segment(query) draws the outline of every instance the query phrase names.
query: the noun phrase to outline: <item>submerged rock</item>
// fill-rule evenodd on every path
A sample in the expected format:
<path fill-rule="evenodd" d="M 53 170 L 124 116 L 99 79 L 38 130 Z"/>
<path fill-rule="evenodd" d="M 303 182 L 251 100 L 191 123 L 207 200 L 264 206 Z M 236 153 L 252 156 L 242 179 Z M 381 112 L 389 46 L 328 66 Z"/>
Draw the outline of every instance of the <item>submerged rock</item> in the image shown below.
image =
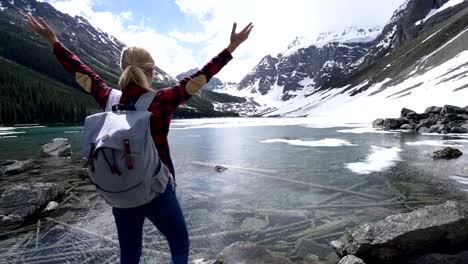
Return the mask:
<path fill-rule="evenodd" d="M 55 199 L 64 193 L 64 187 L 57 184 L 51 183 L 32 183 L 28 184 L 21 184 L 8 188 L 2 195 L 0 199 L 0 225 L 11 225 L 20 224 L 27 218 L 43 208 L 51 201 Z"/>
<path fill-rule="evenodd" d="M 240 241 L 232 244 L 221 251 L 216 258 L 218 263 L 227 264 L 251 263 L 262 264 L 292 264 L 289 260 L 272 252 L 265 248 L 254 243 L 248 242 L 240 242 Z"/>
<path fill-rule="evenodd" d="M 262 219 L 257 218 L 253 217 L 246 217 L 242 222 L 240 229 L 243 230 L 259 230 L 265 228 L 268 224 L 268 222 Z"/>
<path fill-rule="evenodd" d="M 365 264 L 365 262 L 361 259 L 353 255 L 348 255 L 343 258 L 342 258 L 338 264 Z"/>
<path fill-rule="evenodd" d="M 9 161 L 2 163 L 6 165 L 0 167 L 0 175 L 12 175 L 20 173 L 29 170 L 33 168 L 33 161 L 31 160 L 20 161 L 14 160 Z"/>
<path fill-rule="evenodd" d="M 69 144 L 68 139 L 64 138 L 55 138 L 50 142 L 46 144 L 41 147 L 41 155 L 44 156 L 70 156 L 72 153 L 71 145 Z"/>
<path fill-rule="evenodd" d="M 408 213 L 389 216 L 383 220 L 373 223 L 364 224 L 358 227 L 347 230 L 344 236 L 338 240 L 331 242 L 332 247 L 341 256 L 354 255 L 369 263 L 395 263 L 410 256 L 442 252 L 449 253 L 455 253 L 465 248 L 468 241 L 468 206 L 462 203 L 450 201 L 444 204 L 422 208 L 412 212 Z"/>
<path fill-rule="evenodd" d="M 267 213 L 264 214 L 268 220 L 269 225 L 274 226 L 282 226 L 307 220 L 312 217 L 312 215 L 309 211 L 305 210 L 295 210 L 283 211 L 279 210 L 277 211 L 271 211 Z"/>
<path fill-rule="evenodd" d="M 454 148 L 448 147 L 445 148 L 434 152 L 430 155 L 435 159 L 454 159 L 459 157 L 463 155 L 463 153 L 459 150 Z"/>
<path fill-rule="evenodd" d="M 419 128 L 418 132 L 421 133 L 434 133 L 437 131 L 435 130 L 430 128 L 424 127 L 420 127 L 422 128 Z"/>
<path fill-rule="evenodd" d="M 312 255 L 316 255 L 320 258 L 325 259 L 328 255 L 330 253 L 330 249 L 329 246 L 323 245 L 317 243 L 312 240 L 302 239 L 301 239 L 296 242 L 293 252 L 294 255 L 304 259 L 310 259 L 311 254 Z"/>
<path fill-rule="evenodd" d="M 227 170 L 227 168 L 223 166 L 219 165 L 217 165 L 216 167 L 215 165 L 215 170 L 218 172 L 222 172 Z"/>
<path fill-rule="evenodd" d="M 45 209 L 42 211 L 48 212 L 46 211 L 51 211 L 57 209 L 59 207 L 59 203 L 55 201 L 50 201 L 47 205 Z"/>

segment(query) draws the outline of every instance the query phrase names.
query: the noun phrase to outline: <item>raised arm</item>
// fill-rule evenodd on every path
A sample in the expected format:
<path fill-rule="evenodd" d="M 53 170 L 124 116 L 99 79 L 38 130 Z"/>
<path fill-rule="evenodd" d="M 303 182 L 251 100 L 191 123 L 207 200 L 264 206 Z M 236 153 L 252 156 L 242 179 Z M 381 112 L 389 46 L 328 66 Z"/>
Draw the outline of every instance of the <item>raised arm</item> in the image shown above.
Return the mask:
<path fill-rule="evenodd" d="M 106 108 L 107 100 L 112 89 L 113 88 L 108 87 L 104 80 L 97 74 L 84 64 L 80 60 L 78 57 L 60 43 L 54 32 L 42 17 L 36 20 L 33 16 L 27 14 L 27 22 L 30 28 L 50 43 L 53 48 L 53 53 L 66 70 L 73 74 L 76 80 L 84 90 L 92 95 L 103 110 Z"/>
<path fill-rule="evenodd" d="M 237 48 L 241 44 L 247 39 L 253 27 L 252 23 L 248 24 L 240 33 L 236 33 L 237 24 L 234 22 L 231 34 L 229 45 L 200 70 L 190 76 L 185 78 L 173 87 L 164 89 L 159 92 L 163 95 L 165 101 L 169 103 L 173 112 L 180 105 L 184 103 L 200 90 L 216 74 L 232 59 L 232 54 Z"/>

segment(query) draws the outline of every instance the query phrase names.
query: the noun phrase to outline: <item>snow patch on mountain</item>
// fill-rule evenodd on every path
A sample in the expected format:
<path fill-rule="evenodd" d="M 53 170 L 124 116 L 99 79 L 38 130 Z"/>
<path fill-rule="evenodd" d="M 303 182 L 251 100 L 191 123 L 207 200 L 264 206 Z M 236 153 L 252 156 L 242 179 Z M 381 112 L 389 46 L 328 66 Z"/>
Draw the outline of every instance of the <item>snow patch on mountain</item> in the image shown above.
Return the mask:
<path fill-rule="evenodd" d="M 381 48 L 385 49 L 389 47 L 390 47 L 391 44 L 397 30 L 397 26 L 395 25 L 392 29 L 392 31 L 387 34 L 376 46 L 377 48 Z"/>
<path fill-rule="evenodd" d="M 426 21 L 430 18 L 438 13 L 439 13 L 449 8 L 457 5 L 462 3 L 467 0 L 450 0 L 439 8 L 437 9 L 432 9 L 423 21 L 425 22 Z"/>
<path fill-rule="evenodd" d="M 414 24 L 419 25 L 425 23 L 426 21 L 435 15 L 447 9 L 462 3 L 467 0 L 450 0 L 439 8 L 431 10 L 424 19 L 418 21 Z"/>
<path fill-rule="evenodd" d="M 351 43 L 366 42 L 370 42 L 374 40 L 380 35 L 382 31 L 381 27 L 366 28 L 356 27 L 348 27 L 342 31 L 334 32 L 329 32 L 321 33 L 315 38 L 309 38 L 304 36 L 298 37 L 289 45 L 285 51 L 281 53 L 284 56 L 289 56 L 297 52 L 298 50 L 312 46 L 317 46 L 315 47 L 320 48 L 328 44 L 333 42 L 342 43 Z"/>
<path fill-rule="evenodd" d="M 398 84 L 386 85 L 393 80 L 389 78 L 379 83 L 374 84 L 367 90 L 355 96 L 350 96 L 351 93 L 367 85 L 368 81 L 354 87 L 347 86 L 318 93 L 305 97 L 294 98 L 279 110 L 270 113 L 266 116 L 303 116 L 327 118 L 344 122 L 368 122 L 381 117 L 398 117 L 402 107 L 408 107 L 418 112 L 423 112 L 428 105 L 443 105 L 448 104 L 460 106 L 467 106 L 468 88 L 468 65 L 468 51 L 463 51 L 453 58 L 420 74 L 413 74 Z"/>

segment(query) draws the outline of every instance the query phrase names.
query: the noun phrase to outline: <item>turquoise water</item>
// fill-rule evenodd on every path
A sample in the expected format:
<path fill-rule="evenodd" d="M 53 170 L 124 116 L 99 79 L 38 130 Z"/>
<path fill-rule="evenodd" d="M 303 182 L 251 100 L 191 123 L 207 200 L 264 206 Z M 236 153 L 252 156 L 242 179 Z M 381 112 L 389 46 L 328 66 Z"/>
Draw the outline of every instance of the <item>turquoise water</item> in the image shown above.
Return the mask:
<path fill-rule="evenodd" d="M 463 199 L 465 191 L 468 187 L 463 180 L 468 175 L 466 154 L 457 160 L 445 161 L 434 161 L 428 156 L 431 152 L 446 146 L 455 146 L 464 152 L 468 151 L 468 141 L 465 136 L 447 137 L 436 135 L 418 135 L 400 132 L 384 133 L 355 125 L 322 128 L 315 126 L 282 120 L 265 122 L 261 119 L 174 120 L 169 138 L 178 184 L 178 195 L 186 217 L 192 241 L 192 259 L 211 258 L 230 243 L 240 240 L 257 242 L 273 251 L 280 253 L 294 260 L 305 258 L 304 254 L 319 254 L 313 250 L 298 253 L 295 243 L 302 235 L 297 229 L 286 230 L 282 235 L 269 240 L 259 235 L 258 230 L 269 230 L 309 219 L 316 228 L 325 223 L 337 223 L 337 227 L 325 234 L 341 232 L 340 222 L 349 222 L 348 227 L 367 221 L 380 219 L 390 214 L 409 211 L 425 204 L 365 207 L 355 209 L 310 209 L 313 205 L 336 194 L 332 190 L 311 186 L 318 185 L 341 189 L 346 189 L 357 184 L 362 184 L 355 191 L 370 195 L 376 199 L 347 194 L 324 205 L 356 205 L 374 203 L 394 203 L 424 201 L 433 204 L 449 199 Z M 43 128 L 20 128 L 13 131 L 25 133 L 9 135 L 14 138 L 0 138 L 0 160 L 33 158 L 38 156 L 40 146 L 54 138 L 63 137 L 70 139 L 75 157 L 80 155 L 81 127 L 47 127 Z M 91 232 L 116 239 L 110 207 L 103 207 L 79 215 L 74 224 Z M 145 250 L 167 249 L 163 240 L 149 224 L 145 233 Z M 103 253 L 90 263 L 101 263 L 119 252 L 114 246 L 111 252 Z M 335 235 L 314 240 L 325 248 L 328 240 L 339 237 Z M 159 257 L 150 252 L 145 255 L 144 262 L 150 263 Z M 218 164 L 225 165 L 229 169 L 221 174 L 212 168 Z M 82 263 L 80 258 L 68 259 L 70 263 Z M 258 231 L 241 233 L 248 228 Z"/>

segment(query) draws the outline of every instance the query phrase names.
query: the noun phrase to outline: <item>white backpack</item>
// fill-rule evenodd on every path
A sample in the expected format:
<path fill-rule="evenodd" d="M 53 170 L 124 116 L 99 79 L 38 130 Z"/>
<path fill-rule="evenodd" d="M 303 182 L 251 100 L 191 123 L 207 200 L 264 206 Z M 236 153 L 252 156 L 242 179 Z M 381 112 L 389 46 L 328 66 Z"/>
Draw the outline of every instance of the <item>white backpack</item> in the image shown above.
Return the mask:
<path fill-rule="evenodd" d="M 105 112 L 88 116 L 85 121 L 83 139 L 83 157 L 88 158 L 88 169 L 90 177 L 98 192 L 111 206 L 119 208 L 127 208 L 136 207 L 150 202 L 160 191 L 164 191 L 170 176 L 169 171 L 161 161 L 151 135 L 150 122 L 151 113 L 148 109 L 155 96 L 155 92 L 148 92 L 142 95 L 132 108 L 131 106 L 125 109 L 119 103 L 122 92 L 114 89 L 110 93 Z"/>

